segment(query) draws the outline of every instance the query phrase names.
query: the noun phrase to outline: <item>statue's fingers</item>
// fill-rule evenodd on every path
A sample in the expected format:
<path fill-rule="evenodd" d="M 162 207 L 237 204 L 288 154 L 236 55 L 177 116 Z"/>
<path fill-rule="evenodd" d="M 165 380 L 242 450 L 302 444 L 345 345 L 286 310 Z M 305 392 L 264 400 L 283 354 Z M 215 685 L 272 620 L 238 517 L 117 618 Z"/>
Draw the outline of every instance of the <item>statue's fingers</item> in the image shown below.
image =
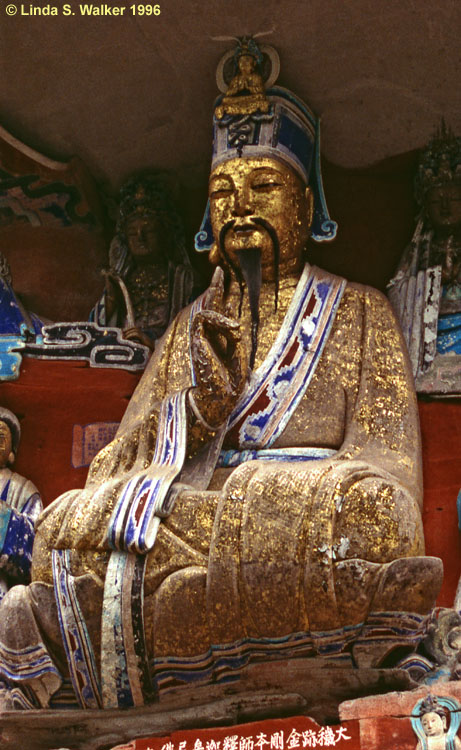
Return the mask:
<path fill-rule="evenodd" d="M 240 322 L 226 316 L 219 312 L 211 310 L 201 310 L 194 318 L 192 329 L 193 331 L 196 326 L 198 330 L 203 329 L 205 326 L 207 330 L 215 330 L 226 337 L 228 332 L 232 338 L 240 338 Z"/>
<path fill-rule="evenodd" d="M 220 312 L 224 310 L 224 273 L 221 267 L 217 266 L 214 273 L 207 291 L 207 294 L 205 302 L 204 309 Z"/>

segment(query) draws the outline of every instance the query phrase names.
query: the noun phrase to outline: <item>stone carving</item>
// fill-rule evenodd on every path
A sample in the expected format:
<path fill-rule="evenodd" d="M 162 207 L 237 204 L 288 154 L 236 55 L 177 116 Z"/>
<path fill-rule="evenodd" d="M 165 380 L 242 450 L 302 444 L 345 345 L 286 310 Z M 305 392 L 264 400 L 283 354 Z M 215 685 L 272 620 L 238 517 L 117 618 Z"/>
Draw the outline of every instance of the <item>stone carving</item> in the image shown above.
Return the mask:
<path fill-rule="evenodd" d="M 421 155 L 415 182 L 415 194 L 420 210 L 416 229 L 411 242 L 404 254 L 398 270 L 389 287 L 389 296 L 399 318 L 409 350 L 418 391 L 430 393 L 461 393 L 461 138 L 456 138 L 443 121 L 441 127 Z"/>
<path fill-rule="evenodd" d="M 87 360 L 92 367 L 119 368 L 136 371 L 144 369 L 150 354 L 150 349 L 134 341 L 122 338 L 120 329 L 99 326 L 91 322 L 62 322 L 53 324 L 26 310 L 12 286 L 11 272 L 6 258 L 0 254 L 0 380 L 11 380 L 19 377 L 22 358 L 24 354 L 41 359 L 68 360 Z"/>
<path fill-rule="evenodd" d="M 354 669 L 362 663 L 373 668 L 393 647 L 417 645 L 441 582 L 441 561 L 423 556 L 421 465 L 416 399 L 409 367 L 388 301 L 374 289 L 351 283 L 306 263 L 305 247 L 311 228 L 316 240 L 332 239 L 337 228 L 327 212 L 319 167 L 319 125 L 311 110 L 286 90 L 276 86 L 266 93 L 272 112 L 238 147 L 228 136 L 233 124 L 214 121 L 214 145 L 207 214 L 203 224 L 211 233 L 211 260 L 217 267 L 208 290 L 178 315 L 158 344 L 115 437 L 93 460 L 84 489 L 67 492 L 44 511 L 37 527 L 31 585 L 8 592 L 1 606 L 0 649 L 14 655 L 14 670 L 0 658 L 0 671 L 15 702 L 35 706 L 62 705 L 63 690 L 72 690 L 80 708 L 141 706 L 178 687 L 233 682 L 251 661 L 315 656 Z M 30 653 L 40 658 L 40 669 L 31 668 Z M 22 627 L 13 629 L 19 613 Z"/>
<path fill-rule="evenodd" d="M 20 440 L 20 425 L 15 415 L 7 409 L 0 407 L 0 603 L 12 584 L 29 583 L 35 523 L 42 510 L 42 502 L 37 489 L 33 483 L 11 470 L 10 466 L 14 463 Z"/>
<path fill-rule="evenodd" d="M 422 643 L 424 653 L 430 657 L 432 664 L 424 678 L 424 682 L 431 683 L 437 678 L 444 681 L 461 679 L 458 660 L 461 648 L 461 617 L 457 609 L 443 608 L 436 608 L 427 623 L 426 633 Z"/>
<path fill-rule="evenodd" d="M 109 263 L 104 294 L 92 311 L 90 319 L 102 326 L 117 326 L 123 329 L 123 337 L 137 341 L 153 349 L 155 340 L 163 334 L 168 324 L 183 307 L 190 301 L 194 283 L 194 275 L 185 248 L 184 233 L 181 220 L 168 193 L 168 184 L 163 173 L 154 173 L 131 179 L 121 187 L 117 233 L 110 246 Z"/>
<path fill-rule="evenodd" d="M 416 750 L 461 750 L 461 741 L 457 735 L 461 717 L 459 713 L 461 707 L 454 698 L 438 697 L 429 694 L 426 698 L 419 700 L 413 711 L 412 726 L 418 738 Z"/>
<path fill-rule="evenodd" d="M 61 322 L 43 326 L 41 335 L 37 336 L 34 341 L 28 341 L 23 346 L 22 353 L 31 356 L 41 359 L 56 360 L 86 360 L 91 367 L 110 368 L 118 368 L 135 371 L 144 369 L 151 353 L 149 348 L 135 341 L 123 338 L 120 328 L 103 327 L 91 322 Z"/>

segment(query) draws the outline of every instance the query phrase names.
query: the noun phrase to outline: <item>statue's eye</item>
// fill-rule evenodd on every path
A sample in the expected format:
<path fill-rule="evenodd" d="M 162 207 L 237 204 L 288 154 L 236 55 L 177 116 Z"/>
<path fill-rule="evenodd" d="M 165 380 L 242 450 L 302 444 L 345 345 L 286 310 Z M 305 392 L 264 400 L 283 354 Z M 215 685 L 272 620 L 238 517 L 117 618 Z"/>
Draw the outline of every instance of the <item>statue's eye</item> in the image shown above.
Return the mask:
<path fill-rule="evenodd" d="M 224 184 L 220 185 L 218 184 L 213 186 L 210 192 L 210 197 L 215 199 L 230 196 L 232 193 L 232 189 L 229 184 Z"/>
<path fill-rule="evenodd" d="M 263 192 L 268 191 L 277 187 L 280 187 L 282 183 L 275 178 L 265 178 L 257 181 L 253 182 L 252 189 Z"/>

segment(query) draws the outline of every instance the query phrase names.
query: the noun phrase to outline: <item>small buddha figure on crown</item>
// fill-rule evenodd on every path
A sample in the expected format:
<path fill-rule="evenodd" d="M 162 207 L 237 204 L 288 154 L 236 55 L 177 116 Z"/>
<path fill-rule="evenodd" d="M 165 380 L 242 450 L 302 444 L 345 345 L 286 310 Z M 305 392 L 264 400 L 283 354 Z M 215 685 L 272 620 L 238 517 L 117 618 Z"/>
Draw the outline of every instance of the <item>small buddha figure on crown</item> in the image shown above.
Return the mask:
<path fill-rule="evenodd" d="M 230 82 L 227 91 L 220 104 L 216 107 L 215 116 L 219 120 L 226 114 L 233 116 L 251 114 L 256 111 L 267 113 L 270 107 L 270 103 L 266 97 L 263 79 L 257 68 L 261 55 L 259 49 L 253 40 L 244 38 L 237 47 L 234 60 L 237 71 Z"/>

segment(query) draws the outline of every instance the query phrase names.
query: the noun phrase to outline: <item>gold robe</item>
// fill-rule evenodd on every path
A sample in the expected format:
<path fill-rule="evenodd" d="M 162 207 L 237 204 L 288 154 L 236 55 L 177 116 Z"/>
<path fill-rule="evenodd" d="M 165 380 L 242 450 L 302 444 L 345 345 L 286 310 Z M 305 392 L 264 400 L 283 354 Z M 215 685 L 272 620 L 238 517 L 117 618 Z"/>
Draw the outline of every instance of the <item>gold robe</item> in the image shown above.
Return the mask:
<path fill-rule="evenodd" d="M 187 659 L 207 652 L 212 644 L 232 644 L 249 639 L 279 639 L 294 633 L 325 632 L 363 622 L 371 609 L 385 609 L 385 602 L 376 600 L 384 564 L 396 559 L 425 554 L 421 517 L 422 489 L 419 424 L 412 378 L 400 333 L 387 299 L 373 288 L 348 283 L 313 378 L 289 423 L 273 447 L 322 447 L 337 450 L 333 457 L 298 463 L 250 461 L 234 469 L 216 469 L 207 490 L 184 490 L 170 516 L 161 523 L 154 549 L 148 555 L 145 579 L 144 619 L 149 657 Z M 85 489 L 66 493 L 47 508 L 39 521 L 33 559 L 33 580 L 51 584 L 51 548 L 71 548 L 72 574 L 92 583 L 100 593 L 81 602 L 97 655 L 100 643 L 98 627 L 105 570 L 110 553 L 105 532 L 119 492 L 128 479 L 147 468 L 154 452 L 159 405 L 166 394 L 191 386 L 189 355 L 189 308 L 182 311 L 161 340 L 131 400 L 115 439 L 93 459 Z M 280 328 L 297 282 L 295 277 L 281 280 L 278 310 L 274 312 L 273 284 L 263 284 L 260 302 L 260 326 L 256 368 L 264 360 Z M 426 612 L 433 603 L 433 592 L 417 597 L 404 592 L 392 608 Z M 241 334 L 250 346 L 250 316 L 244 299 Z M 228 310 L 238 310 L 237 285 L 229 293 Z"/>

